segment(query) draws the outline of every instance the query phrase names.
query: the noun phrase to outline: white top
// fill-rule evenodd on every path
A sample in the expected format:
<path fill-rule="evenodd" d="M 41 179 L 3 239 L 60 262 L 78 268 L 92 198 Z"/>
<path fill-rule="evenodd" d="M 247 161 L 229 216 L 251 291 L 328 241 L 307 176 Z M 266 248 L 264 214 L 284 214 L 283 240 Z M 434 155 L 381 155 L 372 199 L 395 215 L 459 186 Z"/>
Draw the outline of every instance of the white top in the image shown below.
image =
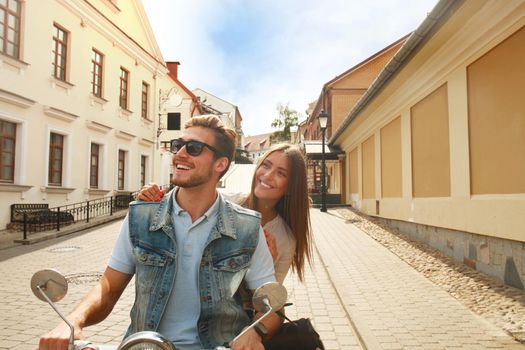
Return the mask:
<path fill-rule="evenodd" d="M 282 284 L 291 266 L 295 253 L 296 245 L 296 241 L 290 228 L 281 216 L 277 215 L 275 218 L 268 222 L 262 228 L 275 237 L 278 254 L 274 262 L 275 276 L 277 281 Z M 237 193 L 221 192 L 225 198 L 239 204 L 248 196 L 244 193 Z"/>
<path fill-rule="evenodd" d="M 274 261 L 275 276 L 277 281 L 282 284 L 291 266 L 295 254 L 296 244 L 296 240 L 292 233 L 290 228 L 281 216 L 277 215 L 275 218 L 265 224 L 263 228 L 275 237 L 278 255 Z"/>
<path fill-rule="evenodd" d="M 177 264 L 179 268 L 176 274 L 175 281 L 169 300 L 159 326 L 158 331 L 169 339 L 180 349 L 188 350 L 201 349 L 201 345 L 198 338 L 197 323 L 200 313 L 200 302 L 198 284 L 198 271 L 205 244 L 212 228 L 216 223 L 218 215 L 219 195 L 217 199 L 204 215 L 192 223 L 191 216 L 174 201 L 174 207 L 172 213 L 172 220 L 179 251 Z M 244 278 L 249 288 L 254 289 L 266 282 L 275 281 L 271 255 L 267 247 L 262 228 L 259 233 L 259 241 L 252 258 L 250 266 Z M 136 271 L 129 234 L 128 217 L 123 223 L 119 237 L 108 265 L 112 268 L 125 273 L 132 274 Z"/>

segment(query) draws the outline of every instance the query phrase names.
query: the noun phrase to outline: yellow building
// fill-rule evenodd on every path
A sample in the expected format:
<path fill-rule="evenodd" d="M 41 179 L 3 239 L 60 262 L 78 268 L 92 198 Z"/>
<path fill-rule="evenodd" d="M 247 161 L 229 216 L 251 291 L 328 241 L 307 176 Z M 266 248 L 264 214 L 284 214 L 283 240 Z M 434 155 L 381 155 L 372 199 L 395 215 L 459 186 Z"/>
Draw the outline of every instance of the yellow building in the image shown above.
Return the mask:
<path fill-rule="evenodd" d="M 345 201 L 365 213 L 383 218 L 414 238 L 423 240 L 458 260 L 486 273 L 499 277 L 508 284 L 523 289 L 525 280 L 525 119 L 525 0 L 497 0 L 466 1 L 441 0 L 415 32 L 411 35 L 330 138 L 328 143 L 345 151 Z"/>
<path fill-rule="evenodd" d="M 153 179 L 163 184 L 170 171 L 161 168 L 161 141 L 166 141 L 178 134 L 181 125 L 197 111 L 195 96 L 176 79 L 176 63 L 169 69 L 162 57 L 140 0 L 60 0 L 38 1 L 6 0 L 0 2 L 0 186 L 0 230 L 9 222 L 10 205 L 14 203 L 45 203 L 52 207 L 65 205 L 136 190 Z"/>
<path fill-rule="evenodd" d="M 408 36 L 405 36 L 342 73 L 323 85 L 319 98 L 310 104 L 307 111 L 308 116 L 301 132 L 303 136 L 308 168 L 308 183 L 309 191 L 314 203 L 319 203 L 321 199 L 322 169 L 321 162 L 322 142 L 312 142 L 312 140 L 322 140 L 322 132 L 318 121 L 320 113 L 324 110 L 329 116 L 326 128 L 325 140 L 329 138 L 342 122 L 359 100 L 366 92 L 379 73 L 405 42 Z M 327 201 L 331 204 L 338 204 L 345 201 L 345 184 L 342 180 L 344 172 L 344 154 L 338 154 L 337 150 L 325 149 L 326 167 L 326 179 Z"/>

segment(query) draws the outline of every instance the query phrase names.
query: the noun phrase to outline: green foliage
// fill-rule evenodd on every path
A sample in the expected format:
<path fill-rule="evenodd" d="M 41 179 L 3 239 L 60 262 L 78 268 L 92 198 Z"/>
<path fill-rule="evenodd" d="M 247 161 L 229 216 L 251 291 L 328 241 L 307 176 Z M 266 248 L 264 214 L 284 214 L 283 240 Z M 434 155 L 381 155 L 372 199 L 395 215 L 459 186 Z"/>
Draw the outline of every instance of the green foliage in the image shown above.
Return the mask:
<path fill-rule="evenodd" d="M 299 117 L 298 112 L 294 110 L 289 108 L 288 104 L 285 106 L 281 104 L 278 104 L 277 107 L 279 114 L 277 118 L 273 120 L 271 126 L 280 130 L 274 132 L 271 137 L 271 142 L 273 143 L 286 141 L 290 141 L 291 137 L 290 128 L 298 125 L 298 121 Z"/>

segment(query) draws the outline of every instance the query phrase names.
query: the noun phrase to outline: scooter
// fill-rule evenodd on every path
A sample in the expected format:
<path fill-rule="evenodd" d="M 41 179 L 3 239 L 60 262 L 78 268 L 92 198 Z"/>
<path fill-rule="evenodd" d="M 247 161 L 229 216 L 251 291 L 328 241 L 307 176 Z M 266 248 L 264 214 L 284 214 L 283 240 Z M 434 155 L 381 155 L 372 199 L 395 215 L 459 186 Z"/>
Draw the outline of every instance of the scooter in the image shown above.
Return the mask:
<path fill-rule="evenodd" d="M 47 302 L 70 328 L 70 334 L 68 350 L 177 350 L 173 344 L 161 334 L 157 332 L 147 331 L 135 333 L 124 339 L 120 345 L 112 345 L 96 344 L 89 341 L 80 340 L 74 341 L 74 327 L 58 309 L 54 304 L 64 298 L 67 293 L 68 287 L 67 279 L 59 271 L 52 269 L 44 269 L 37 272 L 32 276 L 31 283 L 31 288 L 35 296 L 42 301 Z M 263 316 L 258 319 L 251 324 L 232 340 L 232 343 L 255 326 L 273 312 L 280 310 L 285 304 L 287 297 L 287 292 L 285 287 L 276 282 L 269 282 L 261 286 L 255 290 L 252 299 L 253 305 L 256 311 L 264 312 Z M 218 346 L 214 350 L 227 350 L 231 348 L 223 346 Z"/>

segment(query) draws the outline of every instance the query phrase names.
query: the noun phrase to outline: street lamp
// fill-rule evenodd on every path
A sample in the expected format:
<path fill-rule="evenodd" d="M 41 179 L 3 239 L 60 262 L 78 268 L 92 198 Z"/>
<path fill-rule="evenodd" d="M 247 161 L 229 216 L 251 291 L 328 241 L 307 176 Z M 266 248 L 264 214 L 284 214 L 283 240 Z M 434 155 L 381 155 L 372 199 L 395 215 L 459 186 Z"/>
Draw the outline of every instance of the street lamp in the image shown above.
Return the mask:
<path fill-rule="evenodd" d="M 320 212 L 327 212 L 326 201 L 326 179 L 325 156 L 325 136 L 328 119 L 328 115 L 323 108 L 318 117 L 320 126 L 322 133 L 322 181 L 321 196 L 322 194 L 321 201 L 321 207 Z"/>

